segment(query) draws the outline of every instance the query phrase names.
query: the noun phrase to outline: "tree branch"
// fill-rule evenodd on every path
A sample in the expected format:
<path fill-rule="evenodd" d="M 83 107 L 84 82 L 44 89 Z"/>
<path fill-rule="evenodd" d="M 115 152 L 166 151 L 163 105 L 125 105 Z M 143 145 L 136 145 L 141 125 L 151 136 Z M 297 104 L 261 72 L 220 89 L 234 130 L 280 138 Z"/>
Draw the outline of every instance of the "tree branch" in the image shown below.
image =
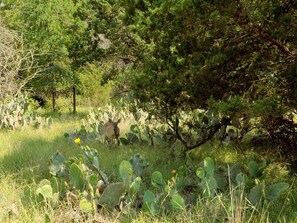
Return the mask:
<path fill-rule="evenodd" d="M 275 39 L 269 34 L 260 26 L 256 26 L 252 24 L 251 26 L 252 30 L 258 33 L 260 38 L 266 42 L 270 42 L 271 44 L 272 45 L 277 47 L 282 53 L 288 57 L 293 58 L 294 58 L 297 56 L 292 52 L 282 43 L 276 39 Z"/>
<path fill-rule="evenodd" d="M 166 121 L 169 126 L 174 132 L 177 139 L 182 142 L 185 147 L 185 151 L 188 151 L 198 147 L 202 145 L 212 139 L 213 136 L 219 131 L 221 127 L 225 125 L 229 125 L 231 120 L 232 119 L 228 118 L 223 117 L 221 121 L 218 123 L 214 125 L 209 127 L 210 130 L 207 136 L 207 137 L 204 138 L 192 145 L 189 145 L 187 141 L 180 135 L 179 128 L 179 120 L 176 116 L 176 120 L 174 122 L 170 117 L 169 119 L 167 116 Z"/>

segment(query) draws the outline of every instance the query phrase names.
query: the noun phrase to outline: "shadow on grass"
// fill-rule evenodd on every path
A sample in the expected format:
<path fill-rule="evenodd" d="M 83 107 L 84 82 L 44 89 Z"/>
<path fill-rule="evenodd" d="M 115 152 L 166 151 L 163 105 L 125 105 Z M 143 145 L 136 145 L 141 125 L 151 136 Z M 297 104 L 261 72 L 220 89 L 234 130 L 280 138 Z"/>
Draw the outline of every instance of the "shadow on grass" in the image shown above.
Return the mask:
<path fill-rule="evenodd" d="M 18 174 L 22 176 L 23 171 L 30 170 L 33 172 L 34 178 L 47 178 L 50 176 L 48 167 L 50 158 L 58 151 L 62 153 L 67 161 L 72 157 L 76 157 L 83 153 L 80 147 L 68 139 L 63 136 L 59 136 L 50 141 L 40 138 L 35 139 L 27 138 L 23 139 L 10 153 L 3 156 L 0 160 L 0 169 L 6 174 Z M 177 158 L 172 158 L 168 150 L 155 147 L 135 146 L 121 146 L 109 149 L 111 148 L 98 142 L 95 141 L 87 145 L 91 148 L 94 148 L 98 153 L 100 168 L 102 170 L 113 180 L 118 180 L 119 176 L 118 172 L 119 166 L 122 160 L 130 160 L 135 154 L 140 153 L 143 158 L 147 160 L 150 165 L 149 166 L 147 171 L 149 176 L 154 171 L 158 170 L 162 173 L 165 180 L 172 178 L 172 169 L 177 169 L 179 166 L 184 164 L 184 160 Z"/>
<path fill-rule="evenodd" d="M 49 111 L 45 111 L 44 113 L 43 111 L 41 115 L 44 117 L 50 117 L 55 119 L 69 120 L 73 120 L 73 118 L 77 119 L 81 119 L 86 117 L 88 115 L 88 111 L 79 111 L 75 113 L 71 112 L 62 112 L 56 111 L 58 112 Z"/>
<path fill-rule="evenodd" d="M 44 176 L 48 174 L 48 169 L 49 161 L 52 156 L 56 151 L 60 151 L 65 157 L 67 159 L 72 156 L 77 156 L 80 152 L 79 147 L 63 136 L 60 136 L 51 141 L 40 138 L 41 139 L 34 139 L 26 138 L 21 141 L 14 150 L 0 158 L 0 168 L 4 173 L 11 174 L 17 174 L 21 172 L 26 169 L 32 169 L 38 175 Z"/>

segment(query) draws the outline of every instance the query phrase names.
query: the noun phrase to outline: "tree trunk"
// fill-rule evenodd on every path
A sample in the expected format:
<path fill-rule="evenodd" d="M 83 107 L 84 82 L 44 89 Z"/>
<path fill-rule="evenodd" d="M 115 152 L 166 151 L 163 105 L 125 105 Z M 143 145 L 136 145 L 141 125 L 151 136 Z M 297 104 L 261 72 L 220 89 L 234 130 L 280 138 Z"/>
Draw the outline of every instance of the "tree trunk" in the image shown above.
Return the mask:
<path fill-rule="evenodd" d="M 76 111 L 76 88 L 74 85 L 72 89 L 73 91 L 73 112 L 75 115 Z"/>
<path fill-rule="evenodd" d="M 52 91 L 52 111 L 55 112 L 56 110 L 56 92 L 54 88 Z"/>

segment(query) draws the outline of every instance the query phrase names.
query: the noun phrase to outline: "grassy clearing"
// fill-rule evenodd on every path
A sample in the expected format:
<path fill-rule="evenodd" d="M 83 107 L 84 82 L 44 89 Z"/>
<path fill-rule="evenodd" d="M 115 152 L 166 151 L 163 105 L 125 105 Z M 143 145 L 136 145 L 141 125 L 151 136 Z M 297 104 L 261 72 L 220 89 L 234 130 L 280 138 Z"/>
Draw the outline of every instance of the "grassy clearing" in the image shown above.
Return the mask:
<path fill-rule="evenodd" d="M 27 206 L 22 202 L 24 186 L 36 185 L 42 178 L 48 178 L 48 160 L 58 150 L 68 159 L 81 153 L 79 147 L 64 137 L 64 133 L 74 132 L 80 125 L 80 121 L 84 113 L 77 116 L 59 115 L 50 128 L 40 129 L 29 129 L 13 132 L 0 132 L 0 139 L 0 218 L 0 222 L 45 222 L 46 216 L 54 222 L 178 222 L 293 222 L 297 217 L 297 208 L 296 186 L 286 167 L 283 163 L 269 163 L 267 170 L 268 179 L 272 182 L 285 180 L 292 183 L 290 190 L 285 194 L 280 202 L 273 202 L 257 209 L 247 208 L 252 206 L 231 187 L 229 193 L 210 199 L 200 198 L 196 205 L 191 206 L 188 210 L 181 213 L 163 213 L 157 218 L 152 218 L 141 213 L 128 212 L 124 213 L 117 212 L 106 215 L 99 213 L 88 216 L 83 216 L 66 204 L 55 209 L 44 206 Z M 107 173 L 112 181 L 118 179 L 118 166 L 122 160 L 129 160 L 134 154 L 139 153 L 149 162 L 148 175 L 157 169 L 162 173 L 165 181 L 173 177 L 172 170 L 186 163 L 185 158 L 178 150 L 172 151 L 168 148 L 145 147 L 135 146 L 123 146 L 111 149 L 99 143 L 93 143 L 89 146 L 97 149 L 102 170 Z M 256 151 L 250 150 L 244 154 L 233 146 L 223 147 L 215 143 L 209 143 L 203 147 L 188 154 L 194 162 L 199 162 L 208 156 L 213 157 L 217 163 L 226 164 L 232 164 L 236 162 L 244 162 L 251 157 L 261 159 Z"/>

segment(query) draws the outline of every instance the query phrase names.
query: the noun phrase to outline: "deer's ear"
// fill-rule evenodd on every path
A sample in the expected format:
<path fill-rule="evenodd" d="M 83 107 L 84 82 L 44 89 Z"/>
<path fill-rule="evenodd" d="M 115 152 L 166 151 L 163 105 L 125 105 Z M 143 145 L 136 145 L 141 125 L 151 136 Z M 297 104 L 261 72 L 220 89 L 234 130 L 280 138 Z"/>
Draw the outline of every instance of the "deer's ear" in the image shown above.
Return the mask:
<path fill-rule="evenodd" d="M 121 118 L 116 122 L 119 123 L 121 122 Z"/>

